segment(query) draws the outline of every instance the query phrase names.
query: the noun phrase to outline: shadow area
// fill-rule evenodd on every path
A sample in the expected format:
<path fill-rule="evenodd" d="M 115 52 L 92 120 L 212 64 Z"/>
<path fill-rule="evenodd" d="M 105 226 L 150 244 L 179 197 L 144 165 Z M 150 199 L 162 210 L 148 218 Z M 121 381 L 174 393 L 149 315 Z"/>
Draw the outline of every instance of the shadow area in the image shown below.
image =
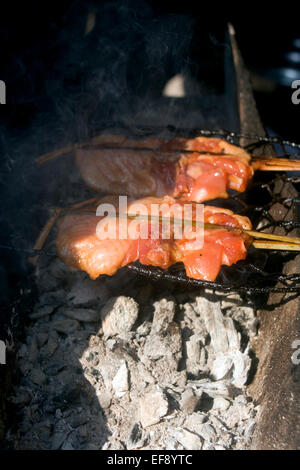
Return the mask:
<path fill-rule="evenodd" d="M 132 372 L 138 369 L 140 360 L 137 356 L 131 338 L 131 331 L 109 336 L 104 336 L 102 323 L 105 319 L 104 307 L 108 300 L 122 297 L 132 302 L 131 308 L 139 307 L 139 313 L 133 326 L 134 331 L 145 322 L 150 325 L 153 317 L 153 302 L 157 299 L 172 297 L 177 287 L 164 282 L 149 282 L 124 268 L 111 277 L 104 276 L 93 282 L 84 272 L 71 271 L 57 258 L 42 255 L 28 280 L 36 287 L 26 293 L 29 300 L 18 303 L 16 313 L 22 324 L 22 331 L 14 348 L 16 357 L 11 367 L 13 386 L 7 397 L 7 431 L 1 448 L 19 450 L 72 450 L 123 449 L 130 448 L 130 443 L 114 439 L 120 431 L 129 438 L 131 426 L 138 426 L 136 413 L 126 410 L 126 403 L 138 399 L 131 390 L 122 401 L 122 410 L 120 403 L 120 394 L 114 380 L 125 360 Z M 122 413 L 125 417 L 127 411 L 128 416 L 121 427 L 117 414 Z M 129 429 L 122 429 L 125 421 Z"/>

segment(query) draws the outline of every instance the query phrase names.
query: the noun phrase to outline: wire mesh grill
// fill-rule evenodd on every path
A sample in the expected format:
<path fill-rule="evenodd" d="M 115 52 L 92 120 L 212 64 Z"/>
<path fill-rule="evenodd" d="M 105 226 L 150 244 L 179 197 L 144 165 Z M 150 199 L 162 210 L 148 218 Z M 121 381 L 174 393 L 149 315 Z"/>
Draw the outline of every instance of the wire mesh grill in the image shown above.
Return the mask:
<path fill-rule="evenodd" d="M 207 288 L 220 291 L 233 291 L 258 294 L 271 292 L 294 293 L 300 292 L 300 272 L 287 273 L 286 263 L 292 260 L 297 256 L 294 252 L 263 250 L 250 247 L 246 259 L 231 266 L 223 266 L 215 282 L 192 279 L 186 276 L 183 264 L 179 263 L 166 270 L 150 266 L 142 265 L 138 262 L 130 264 L 127 268 L 141 275 L 154 280 L 167 281 L 196 288 Z M 281 235 L 287 235 L 299 228 L 298 206 L 300 202 L 300 198 L 294 189 L 300 182 L 300 176 L 289 176 L 285 173 L 263 172 L 255 172 L 254 178 L 249 188 L 243 193 L 232 192 L 229 199 L 220 199 L 208 202 L 209 204 L 230 209 L 239 214 L 245 215 L 250 218 L 254 229 L 271 233 L 279 229 Z M 290 154 L 285 150 L 285 146 L 300 150 L 300 145 L 277 137 L 262 137 L 254 135 L 247 135 L 223 130 L 213 131 L 197 129 L 181 129 L 170 127 L 166 129 L 171 139 L 174 136 L 194 137 L 200 135 L 210 137 L 220 137 L 235 145 L 240 145 L 240 139 L 249 140 L 249 144 L 243 145 L 247 150 L 252 151 L 264 145 L 279 145 L 287 158 Z M 138 128 L 136 134 L 123 127 L 123 131 L 136 137 L 152 136 L 166 130 L 161 128 Z M 56 256 L 55 252 L 50 251 L 46 247 L 42 250 L 20 249 L 13 247 L 3 247 L 32 254 L 43 253 L 47 256 Z"/>
<path fill-rule="evenodd" d="M 233 291 L 255 293 L 280 292 L 284 293 L 293 292 L 300 292 L 300 273 L 284 273 L 284 267 L 287 262 L 293 260 L 297 255 L 291 252 L 281 251 L 260 250 L 250 247 L 246 260 L 237 263 L 229 267 L 223 266 L 215 282 L 187 278 L 183 265 L 179 263 L 166 270 L 150 266 L 142 265 L 138 262 L 131 264 L 128 268 L 143 276 L 156 280 L 163 280 L 194 287 L 215 289 L 223 291 Z M 212 201 L 208 204 L 225 207 L 233 210 L 237 213 L 248 216 L 252 222 L 254 229 L 271 233 L 280 227 L 282 235 L 287 235 L 300 227 L 298 216 L 299 197 L 290 196 L 292 186 L 297 186 L 300 181 L 300 176 L 289 176 L 285 173 L 261 172 L 256 172 L 252 184 L 245 193 L 232 194 L 229 199 Z M 277 137 L 264 137 L 253 135 L 248 135 L 222 130 L 215 131 L 203 130 L 180 130 L 170 127 L 169 132 L 176 134 L 189 135 L 215 136 L 223 138 L 233 144 L 238 145 L 241 138 L 251 141 L 245 148 L 250 151 L 267 144 L 280 144 L 284 156 L 288 157 L 289 153 L 285 150 L 285 146 L 300 150 L 300 145 Z M 274 210 L 278 212 L 281 207 L 284 216 L 279 218 L 274 215 Z"/>

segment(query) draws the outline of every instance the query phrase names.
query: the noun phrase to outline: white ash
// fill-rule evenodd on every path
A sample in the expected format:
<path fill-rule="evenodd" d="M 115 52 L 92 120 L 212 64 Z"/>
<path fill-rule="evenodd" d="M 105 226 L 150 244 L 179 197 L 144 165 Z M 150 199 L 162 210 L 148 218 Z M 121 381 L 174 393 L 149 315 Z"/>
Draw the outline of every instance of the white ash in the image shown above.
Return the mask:
<path fill-rule="evenodd" d="M 121 398 L 129 389 L 129 383 L 128 370 L 126 362 L 124 361 L 120 367 L 112 382 L 112 387 L 114 390 L 116 397 Z"/>
<path fill-rule="evenodd" d="M 159 423 L 162 418 L 167 414 L 169 406 L 168 400 L 164 392 L 165 391 L 156 385 L 156 389 L 150 391 L 145 394 L 140 400 L 140 412 L 139 417 L 143 428 Z"/>
<path fill-rule="evenodd" d="M 132 299 L 127 297 L 121 297 L 111 298 L 102 309 L 101 314 L 103 320 L 102 325 L 103 331 L 105 336 L 113 336 L 123 332 L 127 332 L 130 331 L 136 320 L 138 315 L 138 306 L 136 302 Z"/>
<path fill-rule="evenodd" d="M 244 449 L 248 447 L 255 427 L 256 408 L 247 393 L 247 382 L 251 365 L 249 339 L 255 336 L 257 326 L 254 310 L 235 294 L 230 294 L 226 297 L 208 292 L 203 296 L 164 291 L 163 284 L 157 287 L 128 273 L 119 272 L 115 279 L 102 278 L 92 282 L 84 273 L 69 272 L 60 261 L 55 259 L 38 267 L 37 286 L 40 294 L 34 309 L 29 315 L 31 322 L 27 329 L 26 343 L 20 345 L 17 358 L 20 378 L 10 398 L 20 418 L 18 424 L 7 431 L 6 444 L 11 449 L 151 449 L 155 450 L 164 449 Z"/>

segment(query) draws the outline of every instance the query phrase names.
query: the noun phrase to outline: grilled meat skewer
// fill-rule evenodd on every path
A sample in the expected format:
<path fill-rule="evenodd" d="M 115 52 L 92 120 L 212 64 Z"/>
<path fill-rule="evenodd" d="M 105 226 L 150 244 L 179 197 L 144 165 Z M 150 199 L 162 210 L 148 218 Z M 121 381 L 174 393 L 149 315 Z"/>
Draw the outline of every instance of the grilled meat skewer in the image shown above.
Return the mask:
<path fill-rule="evenodd" d="M 245 192 L 255 170 L 281 170 L 286 171 L 300 169 L 300 161 L 294 161 L 286 159 L 267 158 L 257 159 L 241 148 L 230 144 L 226 141 L 216 138 L 199 137 L 192 139 L 177 138 L 166 142 L 159 139 L 148 139 L 140 141 L 135 141 L 118 136 L 114 137 L 104 136 L 97 147 L 80 148 L 76 149 L 76 162 L 83 179 L 88 186 L 95 191 L 103 193 L 126 194 L 134 197 L 151 196 L 161 197 L 167 195 L 189 201 L 201 202 L 215 199 L 228 197 L 227 189 Z"/>
<path fill-rule="evenodd" d="M 204 206 L 204 220 L 205 224 L 203 242 L 198 240 L 199 230 L 203 230 L 203 226 L 184 233 L 181 238 L 176 238 L 176 220 L 171 218 L 171 237 L 164 237 L 161 221 L 170 216 L 170 212 L 174 204 L 184 207 L 184 203 L 170 197 L 160 198 L 148 197 L 127 205 L 126 213 L 130 215 L 136 203 L 141 204 L 149 210 L 153 204 L 159 205 L 162 219 L 159 219 L 159 238 L 152 238 L 151 226 L 146 219 L 140 221 L 140 234 L 146 233 L 146 239 L 142 234 L 133 239 L 128 227 L 124 239 L 120 234 L 118 227 L 115 239 L 100 239 L 97 233 L 97 227 L 101 219 L 93 213 L 71 214 L 64 216 L 59 222 L 59 232 L 56 240 L 57 250 L 60 257 L 68 266 L 86 271 L 93 280 L 102 274 L 112 275 L 121 267 L 138 260 L 143 264 L 157 266 L 166 269 L 174 263 L 180 262 L 184 264 L 187 276 L 196 279 L 215 280 L 222 265 L 231 265 L 246 257 L 247 249 L 251 243 L 252 238 L 242 230 L 251 229 L 251 223 L 247 217 L 236 215 L 230 210 L 208 206 Z M 196 204 L 190 204 L 194 218 L 196 208 Z M 119 222 L 120 214 L 112 222 Z M 216 229 L 215 224 L 221 226 Z M 211 224 L 212 228 L 207 228 Z"/>

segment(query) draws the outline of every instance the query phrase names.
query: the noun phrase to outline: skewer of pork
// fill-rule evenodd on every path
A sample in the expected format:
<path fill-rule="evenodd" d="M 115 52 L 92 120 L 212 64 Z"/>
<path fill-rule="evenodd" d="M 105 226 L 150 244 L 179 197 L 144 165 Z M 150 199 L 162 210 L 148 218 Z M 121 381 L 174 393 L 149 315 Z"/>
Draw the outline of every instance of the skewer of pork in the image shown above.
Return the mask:
<path fill-rule="evenodd" d="M 125 194 L 135 197 L 152 196 L 161 197 L 167 195 L 189 201 L 201 202 L 215 199 L 228 197 L 227 189 L 231 189 L 240 192 L 245 191 L 256 170 L 267 171 L 291 171 L 300 170 L 300 161 L 280 158 L 266 158 L 252 156 L 245 150 L 218 138 L 197 137 L 193 139 L 177 138 L 167 141 L 156 139 L 135 140 L 119 136 L 103 136 L 93 139 L 89 148 L 78 144 L 75 150 L 76 162 L 85 183 L 93 190 L 100 193 Z M 39 165 L 59 155 L 51 154 L 38 159 Z"/>
<path fill-rule="evenodd" d="M 174 204 L 183 206 L 184 202 L 167 196 L 163 198 L 148 197 L 128 204 L 124 213 L 109 217 L 106 223 L 119 221 L 126 213 L 129 220 L 136 220 L 137 215 L 134 208 L 136 203 L 147 210 L 139 212 L 139 233 L 146 235 L 133 238 L 127 226 L 125 235 L 120 236 L 120 226 L 116 224 L 117 230 L 115 238 L 109 239 L 99 238 L 98 227 L 101 217 L 97 216 L 94 207 L 85 208 L 85 213 L 72 213 L 64 215 L 58 222 L 58 235 L 56 240 L 57 252 L 62 261 L 71 268 L 76 268 L 87 272 L 93 280 L 103 274 L 112 275 L 120 268 L 130 263 L 138 260 L 141 264 L 156 266 L 166 269 L 175 263 L 183 262 L 187 276 L 194 279 L 200 279 L 214 282 L 223 264 L 230 266 L 246 257 L 248 248 L 252 244 L 258 248 L 293 250 L 300 251 L 300 238 L 285 237 L 253 231 L 250 220 L 246 217 L 234 214 L 231 210 L 209 206 L 204 206 L 204 222 L 199 224 L 194 218 L 196 207 L 195 203 L 187 203 L 192 209 L 191 231 L 186 232 L 180 237 L 176 239 L 176 220 L 172 212 Z M 153 220 L 159 225 L 159 237 L 153 238 L 152 225 L 153 217 L 148 215 L 153 203 L 160 207 L 159 217 Z M 162 229 L 163 223 L 166 218 L 170 219 L 171 237 L 165 237 Z M 199 230 L 203 231 L 203 244 L 198 238 Z M 258 237 L 266 240 L 253 240 Z"/>

